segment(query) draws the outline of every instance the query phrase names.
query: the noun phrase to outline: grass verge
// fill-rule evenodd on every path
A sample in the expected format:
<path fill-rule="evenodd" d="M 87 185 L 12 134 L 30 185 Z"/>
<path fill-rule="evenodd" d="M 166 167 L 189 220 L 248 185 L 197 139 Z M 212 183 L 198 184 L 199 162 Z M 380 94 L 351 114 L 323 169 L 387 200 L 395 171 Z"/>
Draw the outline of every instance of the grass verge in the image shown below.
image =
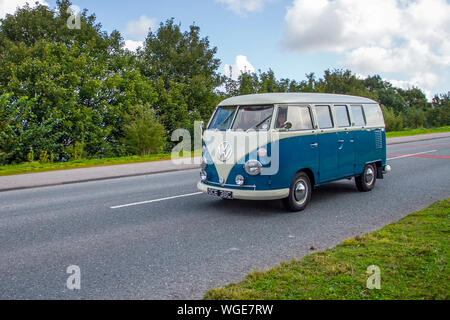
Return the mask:
<path fill-rule="evenodd" d="M 448 260 L 449 256 L 450 208 L 450 198 L 438 202 L 425 209 L 409 215 L 398 222 L 387 226 L 378 231 L 346 240 L 334 248 L 306 256 L 302 259 L 284 263 L 267 271 L 256 271 L 248 275 L 242 282 L 207 291 L 204 299 L 296 299 L 449 299 L 450 287 Z M 367 268 L 371 265 L 377 265 L 381 270 L 381 288 L 369 290 L 366 286 L 368 277 Z"/>
<path fill-rule="evenodd" d="M 387 132 L 386 135 L 387 138 L 396 137 L 409 136 L 425 134 L 433 133 L 450 132 L 450 126 L 443 126 L 445 127 L 432 128 L 426 129 L 428 128 L 421 128 L 409 130 L 401 131 L 397 131 Z"/>
<path fill-rule="evenodd" d="M 145 156 L 134 156 L 113 158 L 91 159 L 85 159 L 65 162 L 51 163 L 30 162 L 13 165 L 0 166 L 0 176 L 4 176 L 11 175 L 41 172 L 72 169 L 115 165 L 146 162 L 166 160 L 171 160 L 171 153 L 167 154 L 160 154 Z M 188 156 L 201 156 L 201 151 L 193 153 Z"/>

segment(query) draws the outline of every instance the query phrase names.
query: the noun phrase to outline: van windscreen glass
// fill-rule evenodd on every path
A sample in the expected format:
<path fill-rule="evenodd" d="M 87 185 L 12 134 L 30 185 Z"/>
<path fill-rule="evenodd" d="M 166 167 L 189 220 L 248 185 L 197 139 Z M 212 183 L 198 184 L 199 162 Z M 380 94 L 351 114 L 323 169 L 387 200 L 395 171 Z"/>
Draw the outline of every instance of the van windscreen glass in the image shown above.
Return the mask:
<path fill-rule="evenodd" d="M 232 129 L 237 130 L 268 130 L 270 127 L 273 111 L 273 106 L 241 106 L 238 110 Z"/>
<path fill-rule="evenodd" d="M 212 120 L 208 128 L 207 129 L 224 131 L 228 129 L 233 121 L 236 110 L 236 107 L 219 107 L 216 111 Z"/>

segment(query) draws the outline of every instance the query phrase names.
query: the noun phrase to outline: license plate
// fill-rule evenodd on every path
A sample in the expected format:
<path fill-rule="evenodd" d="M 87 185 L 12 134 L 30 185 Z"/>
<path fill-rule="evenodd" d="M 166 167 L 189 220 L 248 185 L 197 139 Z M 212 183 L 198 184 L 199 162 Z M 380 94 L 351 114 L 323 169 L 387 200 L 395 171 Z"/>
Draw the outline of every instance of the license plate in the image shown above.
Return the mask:
<path fill-rule="evenodd" d="M 226 199 L 233 199 L 233 192 L 229 191 L 225 191 L 216 189 L 208 188 L 207 190 L 207 194 L 220 197 Z"/>

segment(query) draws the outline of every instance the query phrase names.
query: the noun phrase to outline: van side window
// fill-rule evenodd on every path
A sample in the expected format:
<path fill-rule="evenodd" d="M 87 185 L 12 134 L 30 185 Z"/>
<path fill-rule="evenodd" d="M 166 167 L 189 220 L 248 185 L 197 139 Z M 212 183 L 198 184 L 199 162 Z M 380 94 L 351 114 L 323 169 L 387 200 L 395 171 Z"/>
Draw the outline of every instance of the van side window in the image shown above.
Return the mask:
<path fill-rule="evenodd" d="M 382 112 L 380 106 L 375 104 L 371 104 L 367 105 L 364 105 L 364 111 L 368 125 L 375 126 L 379 126 L 383 127 L 384 125 L 384 120 Z"/>
<path fill-rule="evenodd" d="M 348 127 L 350 126 L 350 122 L 348 113 L 347 106 L 343 105 L 335 105 L 334 107 L 334 111 L 336 119 L 335 120 L 339 128 L 340 127 Z"/>
<path fill-rule="evenodd" d="M 328 106 L 317 106 L 315 107 L 316 111 L 318 124 L 321 129 L 331 128 L 333 127 L 333 123 L 331 113 L 330 107 Z"/>
<path fill-rule="evenodd" d="M 287 120 L 287 107 L 279 107 L 277 117 L 275 123 L 275 128 L 277 129 L 281 129 L 283 128 L 285 123 Z"/>
<path fill-rule="evenodd" d="M 365 120 L 363 111 L 362 106 L 351 106 L 352 118 L 352 120 L 356 127 L 357 126 L 365 126 L 366 123 Z"/>
<path fill-rule="evenodd" d="M 312 130 L 313 128 L 312 120 L 310 112 L 310 109 L 306 106 L 289 106 L 288 110 L 288 114 L 287 121 L 291 122 L 292 126 L 291 130 Z"/>

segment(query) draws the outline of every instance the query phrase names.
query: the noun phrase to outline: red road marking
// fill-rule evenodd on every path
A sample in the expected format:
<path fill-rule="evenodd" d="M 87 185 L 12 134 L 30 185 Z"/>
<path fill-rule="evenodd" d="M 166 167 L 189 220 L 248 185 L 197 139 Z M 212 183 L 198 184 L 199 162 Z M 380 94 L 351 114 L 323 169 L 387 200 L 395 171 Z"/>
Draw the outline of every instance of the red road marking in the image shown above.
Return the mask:
<path fill-rule="evenodd" d="M 415 144 L 411 145 L 405 145 L 400 147 L 405 148 L 417 148 L 428 147 L 445 148 L 450 148 L 450 145 L 448 144 Z"/>
<path fill-rule="evenodd" d="M 450 148 L 450 145 L 403 145 L 400 147 L 437 147 Z"/>
<path fill-rule="evenodd" d="M 389 157 L 399 157 L 404 156 L 420 158 L 429 158 L 446 159 L 450 159 L 450 156 L 446 155 L 438 155 L 420 154 L 416 155 L 400 154 L 390 154 Z"/>

